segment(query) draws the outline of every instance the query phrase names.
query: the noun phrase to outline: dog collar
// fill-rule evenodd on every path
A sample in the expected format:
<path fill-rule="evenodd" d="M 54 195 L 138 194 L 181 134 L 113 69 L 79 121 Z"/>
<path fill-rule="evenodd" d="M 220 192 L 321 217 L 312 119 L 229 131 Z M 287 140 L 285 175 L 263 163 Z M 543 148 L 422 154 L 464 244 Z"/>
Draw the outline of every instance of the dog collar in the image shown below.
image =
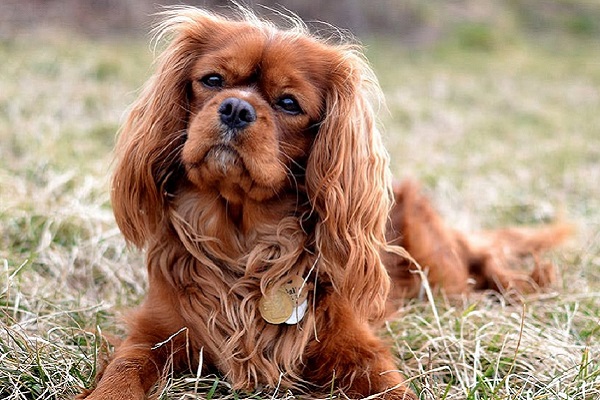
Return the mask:
<path fill-rule="evenodd" d="M 270 324 L 286 324 L 291 325 L 296 324 L 302 320 L 308 308 L 308 287 L 303 279 L 299 275 L 295 275 L 278 288 L 269 291 L 267 295 L 263 295 L 259 301 L 259 311 L 263 319 Z"/>

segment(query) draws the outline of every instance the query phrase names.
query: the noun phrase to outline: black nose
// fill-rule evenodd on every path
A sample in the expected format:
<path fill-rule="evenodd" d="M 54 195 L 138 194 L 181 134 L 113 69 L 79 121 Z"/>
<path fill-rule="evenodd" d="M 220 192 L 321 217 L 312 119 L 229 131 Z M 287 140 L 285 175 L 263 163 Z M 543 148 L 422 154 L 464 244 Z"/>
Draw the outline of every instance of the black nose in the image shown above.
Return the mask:
<path fill-rule="evenodd" d="M 221 121 L 227 126 L 233 129 L 242 129 L 255 121 L 256 121 L 256 112 L 253 106 L 246 101 L 235 97 L 231 97 L 224 100 L 219 107 L 218 111 Z"/>

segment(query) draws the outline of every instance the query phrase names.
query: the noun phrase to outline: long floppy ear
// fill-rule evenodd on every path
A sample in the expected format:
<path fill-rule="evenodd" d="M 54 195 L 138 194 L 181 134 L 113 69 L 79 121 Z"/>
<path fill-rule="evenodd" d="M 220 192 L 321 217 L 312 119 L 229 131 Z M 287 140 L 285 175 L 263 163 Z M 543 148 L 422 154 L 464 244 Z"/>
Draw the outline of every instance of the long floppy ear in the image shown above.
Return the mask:
<path fill-rule="evenodd" d="M 359 54 L 351 48 L 341 48 L 336 53 L 338 59 L 332 60 L 331 87 L 326 98 L 326 116 L 321 125 L 308 161 L 307 172 L 307 187 L 312 204 L 318 215 L 316 230 L 316 244 L 323 263 L 320 271 L 328 274 L 336 291 L 350 302 L 365 321 L 383 315 L 390 280 L 380 258 L 380 252 L 385 246 L 385 226 L 392 200 L 391 189 L 391 175 L 388 168 L 389 158 L 383 146 L 381 136 L 377 129 L 372 101 L 381 100 L 381 93 L 373 72 Z"/>
<path fill-rule="evenodd" d="M 166 37 L 172 37 L 170 44 L 156 60 L 156 71 L 146 84 L 139 97 L 133 105 L 123 126 L 116 147 L 117 165 L 113 176 L 111 198 L 116 221 L 127 240 L 139 247 L 143 247 L 165 217 L 169 190 L 182 175 L 179 159 L 181 147 L 185 139 L 187 120 L 189 72 L 191 64 L 200 53 L 219 23 L 218 18 L 200 10 L 188 8 L 180 8 L 163 13 L 166 18 L 156 29 L 156 41 Z"/>

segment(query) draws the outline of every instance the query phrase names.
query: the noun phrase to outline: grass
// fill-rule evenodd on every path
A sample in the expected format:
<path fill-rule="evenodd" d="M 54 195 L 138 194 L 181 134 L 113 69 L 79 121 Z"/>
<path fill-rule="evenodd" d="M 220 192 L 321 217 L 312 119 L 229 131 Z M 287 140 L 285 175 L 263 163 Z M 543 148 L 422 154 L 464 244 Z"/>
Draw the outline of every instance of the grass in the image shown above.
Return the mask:
<path fill-rule="evenodd" d="M 423 399 L 597 399 L 600 395 L 600 118 L 600 70 L 597 57 L 600 47 L 594 37 L 565 35 L 555 37 L 498 33 L 483 25 L 467 25 L 434 46 L 408 49 L 383 40 L 369 41 L 368 53 L 385 91 L 389 110 L 381 115 L 396 176 L 414 175 L 423 181 L 440 211 L 456 226 L 467 229 L 525 223 L 534 224 L 561 218 L 574 222 L 579 231 L 570 245 L 550 256 L 560 269 L 560 280 L 553 289 L 512 303 L 501 296 L 487 293 L 456 299 L 433 297 L 407 302 L 399 317 L 381 329 L 399 359 L 399 367 Z M 90 385 L 107 349 L 99 333 L 123 334 L 120 313 L 139 302 L 144 292 L 145 273 L 142 256 L 126 247 L 111 214 L 107 186 L 114 134 L 129 103 L 148 74 L 151 56 L 145 41 L 99 41 L 57 34 L 0 41 L 0 210 L 0 399 L 63 399 Z M 187 376 L 167 379 L 155 395 L 162 399 L 293 398 L 291 392 L 235 393 L 219 378 Z M 587 19 L 573 22 L 574 30 L 588 29 Z"/>

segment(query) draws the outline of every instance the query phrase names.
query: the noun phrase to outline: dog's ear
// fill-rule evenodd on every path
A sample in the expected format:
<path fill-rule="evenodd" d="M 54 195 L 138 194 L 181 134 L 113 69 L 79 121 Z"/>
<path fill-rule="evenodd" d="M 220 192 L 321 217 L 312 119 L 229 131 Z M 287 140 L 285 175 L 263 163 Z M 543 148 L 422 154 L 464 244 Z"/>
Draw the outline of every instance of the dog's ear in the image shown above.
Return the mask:
<path fill-rule="evenodd" d="M 312 205 L 318 215 L 316 230 L 316 244 L 323 263 L 320 271 L 328 273 L 336 290 L 349 301 L 357 312 L 366 319 L 382 315 L 389 286 L 389 279 L 380 257 L 380 252 L 385 245 L 385 226 L 392 199 L 391 192 L 391 176 L 388 168 L 389 158 L 383 146 L 381 136 L 376 126 L 373 104 L 381 99 L 380 89 L 372 71 L 359 54 L 350 48 L 341 48 L 332 53 L 330 86 L 326 98 L 325 114 L 308 161 L 307 172 L 307 186 Z"/>
<path fill-rule="evenodd" d="M 120 132 L 116 147 L 117 164 L 113 176 L 111 198 L 116 220 L 126 239 L 138 247 L 143 247 L 165 217 L 169 187 L 182 174 L 179 162 L 179 154 L 184 141 L 188 117 L 188 97 L 189 73 L 191 65 L 202 52 L 212 35 L 224 22 L 208 13 L 192 8 L 165 12 L 166 19 L 156 29 L 157 40 L 170 37 L 170 43 L 157 59 L 155 73 L 147 82 L 140 95 L 132 107 Z"/>

